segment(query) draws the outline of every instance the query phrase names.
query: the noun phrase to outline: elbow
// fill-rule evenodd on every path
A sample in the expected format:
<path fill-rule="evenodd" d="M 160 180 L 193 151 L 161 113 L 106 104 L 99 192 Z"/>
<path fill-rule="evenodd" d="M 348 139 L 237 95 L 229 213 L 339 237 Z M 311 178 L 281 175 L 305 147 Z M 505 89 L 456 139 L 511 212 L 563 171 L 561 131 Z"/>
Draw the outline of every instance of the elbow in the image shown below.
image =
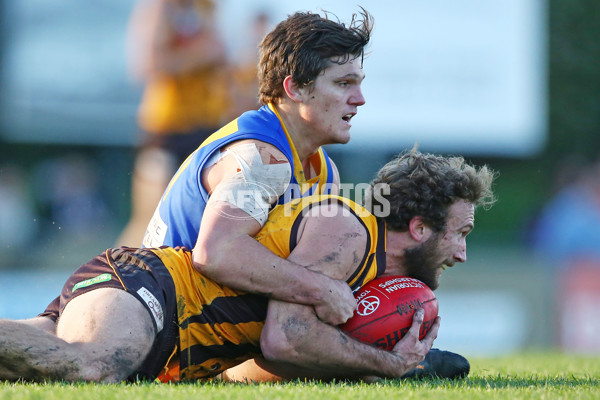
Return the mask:
<path fill-rule="evenodd" d="M 281 330 L 269 328 L 266 324 L 261 334 L 260 343 L 261 350 L 264 357 L 267 361 L 289 362 L 293 362 L 296 358 L 297 353 L 293 344 L 288 339 L 284 333 Z"/>
<path fill-rule="evenodd" d="M 196 270 L 206 276 L 213 279 L 218 279 L 218 272 L 224 270 L 220 267 L 223 263 L 223 255 L 228 253 L 223 247 L 221 242 L 214 240 L 203 240 L 199 238 L 195 246 L 193 253 L 193 263 Z"/>

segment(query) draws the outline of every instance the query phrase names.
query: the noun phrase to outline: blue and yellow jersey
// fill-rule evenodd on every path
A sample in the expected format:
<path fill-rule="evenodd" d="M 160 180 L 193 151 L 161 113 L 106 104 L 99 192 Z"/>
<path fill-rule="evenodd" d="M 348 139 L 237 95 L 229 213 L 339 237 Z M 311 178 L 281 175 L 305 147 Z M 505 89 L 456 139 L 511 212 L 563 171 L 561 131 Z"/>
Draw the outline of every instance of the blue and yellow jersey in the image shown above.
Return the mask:
<path fill-rule="evenodd" d="M 210 280 L 193 268 L 191 253 L 186 249 L 167 248 L 151 249 L 163 262 L 171 274 L 175 285 L 179 331 L 179 364 L 169 366 L 176 372 L 179 366 L 179 379 L 186 380 L 209 378 L 260 353 L 260 336 L 266 317 L 268 298 L 234 290 Z M 259 242 L 281 257 L 287 258 L 296 246 L 298 229 L 307 212 L 313 207 L 324 202 L 338 202 L 353 215 L 357 217 L 368 233 L 368 240 L 362 260 L 347 282 L 355 290 L 385 271 L 385 223 L 376 218 L 359 205 L 341 197 L 326 195 L 293 200 L 289 204 L 275 207 L 267 223 L 256 237 Z"/>
<path fill-rule="evenodd" d="M 221 148 L 235 141 L 253 139 L 271 144 L 280 150 L 288 159 L 293 172 L 289 186 L 285 194 L 280 197 L 279 203 L 284 203 L 292 199 L 317 193 L 329 193 L 334 179 L 331 162 L 325 151 L 321 148 L 311 157 L 310 162 L 317 173 L 315 177 L 307 180 L 295 147 L 280 117 L 271 104 L 254 111 L 248 111 L 213 134 L 197 149 L 183 163 L 170 182 L 162 198 L 148 227 L 143 243 L 143 247 L 157 247 L 165 245 L 175 247 L 180 246 L 192 249 L 196 242 L 204 209 L 209 198 L 209 194 L 203 186 L 201 180 L 203 168 L 212 155 Z"/>

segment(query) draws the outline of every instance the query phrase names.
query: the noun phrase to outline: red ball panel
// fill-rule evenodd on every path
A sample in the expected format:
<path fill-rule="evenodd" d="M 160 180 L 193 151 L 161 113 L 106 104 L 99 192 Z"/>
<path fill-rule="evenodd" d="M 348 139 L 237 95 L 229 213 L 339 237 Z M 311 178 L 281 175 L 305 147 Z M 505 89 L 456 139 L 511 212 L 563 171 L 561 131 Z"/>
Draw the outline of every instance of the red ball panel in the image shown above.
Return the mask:
<path fill-rule="evenodd" d="M 413 278 L 402 276 L 388 276 L 375 279 L 362 287 L 354 294 L 358 304 L 354 316 L 341 326 L 342 330 L 351 336 L 363 342 L 372 344 L 382 349 L 389 350 L 405 335 L 412 323 L 412 319 L 415 309 L 420 305 L 425 311 L 424 321 L 421 327 L 419 339 L 423 339 L 431 327 L 438 314 L 438 304 L 433 291 L 422 282 Z"/>

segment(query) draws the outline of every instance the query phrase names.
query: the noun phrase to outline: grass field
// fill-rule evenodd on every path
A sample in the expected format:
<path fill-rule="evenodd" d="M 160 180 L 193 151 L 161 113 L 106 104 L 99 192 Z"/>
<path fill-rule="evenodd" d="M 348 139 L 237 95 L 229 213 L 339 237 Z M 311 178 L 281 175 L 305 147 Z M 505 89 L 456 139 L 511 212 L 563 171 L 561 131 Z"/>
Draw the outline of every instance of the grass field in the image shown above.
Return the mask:
<path fill-rule="evenodd" d="M 197 383 L 172 385 L 158 384 L 133 384 L 111 385 L 50 383 L 44 384 L 0 383 L 0 399 L 30 399 L 51 400 L 74 399 L 83 400 L 142 399 L 146 400 L 191 399 L 205 400 L 222 399 L 242 400 L 253 399 L 361 399 L 455 399 L 600 399 L 600 356 L 591 357 L 568 355 L 557 353 L 525 353 L 517 355 L 494 358 L 471 358 L 472 372 L 466 380 L 458 381 L 436 380 L 414 381 L 389 381 L 373 384 L 339 382 L 335 383 L 301 382 L 282 384 L 263 384 L 253 385 L 210 383 Z"/>

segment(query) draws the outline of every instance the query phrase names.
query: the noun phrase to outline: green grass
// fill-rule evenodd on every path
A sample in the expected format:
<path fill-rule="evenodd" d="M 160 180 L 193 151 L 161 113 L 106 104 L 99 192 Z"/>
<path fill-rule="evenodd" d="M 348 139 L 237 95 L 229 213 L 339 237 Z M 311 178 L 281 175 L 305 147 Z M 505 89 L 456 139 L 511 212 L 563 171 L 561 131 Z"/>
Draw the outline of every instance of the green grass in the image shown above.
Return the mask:
<path fill-rule="evenodd" d="M 334 383 L 298 382 L 283 384 L 262 384 L 254 385 L 211 383 L 196 383 L 172 385 L 158 384 L 131 384 L 113 385 L 48 383 L 44 384 L 0 383 L 0 399 L 29 399 L 52 400 L 72 399 L 83 400 L 142 399 L 146 400 L 191 399 L 205 400 L 222 399 L 244 400 L 249 399 L 305 399 L 309 400 L 322 399 L 361 399 L 464 399 L 596 399 L 600 398 L 600 356 L 592 357 L 569 355 L 558 353 L 527 353 L 495 358 L 471 358 L 472 371 L 468 378 L 460 381 L 436 380 L 414 381 L 389 381 L 373 384 L 338 382 Z"/>

